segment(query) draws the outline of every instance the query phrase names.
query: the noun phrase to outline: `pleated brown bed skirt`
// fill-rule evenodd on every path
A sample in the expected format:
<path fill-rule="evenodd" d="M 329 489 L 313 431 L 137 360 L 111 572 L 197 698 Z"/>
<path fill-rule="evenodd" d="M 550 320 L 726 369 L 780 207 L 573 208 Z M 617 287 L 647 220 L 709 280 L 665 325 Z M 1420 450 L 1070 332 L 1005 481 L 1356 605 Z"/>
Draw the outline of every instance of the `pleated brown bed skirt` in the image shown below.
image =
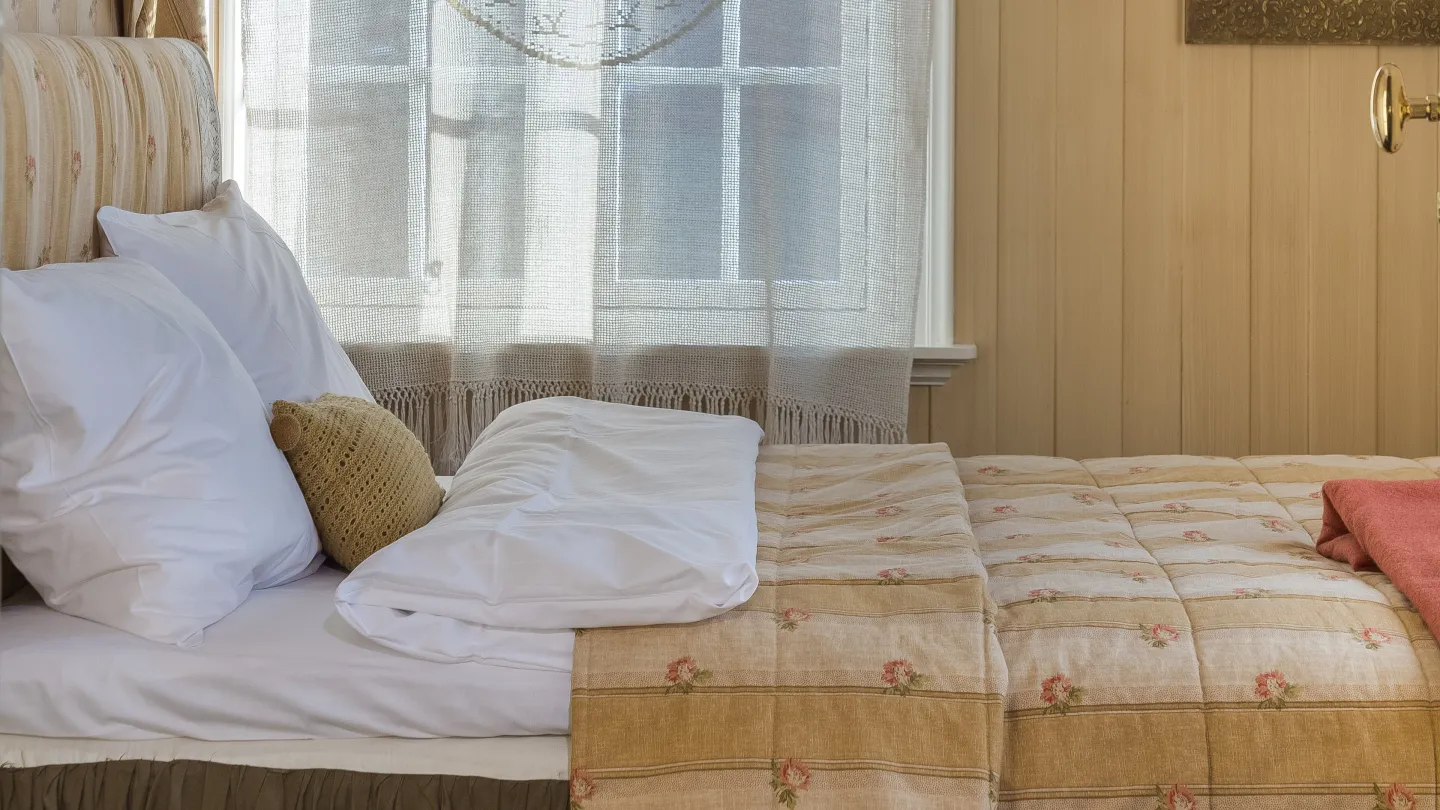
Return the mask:
<path fill-rule="evenodd" d="M 285 770 L 194 761 L 128 760 L 25 768 L 0 768 L 0 810 L 295 810 L 568 810 L 568 782 L 556 780 L 506 781 L 478 777 L 376 774 L 333 770 Z"/>

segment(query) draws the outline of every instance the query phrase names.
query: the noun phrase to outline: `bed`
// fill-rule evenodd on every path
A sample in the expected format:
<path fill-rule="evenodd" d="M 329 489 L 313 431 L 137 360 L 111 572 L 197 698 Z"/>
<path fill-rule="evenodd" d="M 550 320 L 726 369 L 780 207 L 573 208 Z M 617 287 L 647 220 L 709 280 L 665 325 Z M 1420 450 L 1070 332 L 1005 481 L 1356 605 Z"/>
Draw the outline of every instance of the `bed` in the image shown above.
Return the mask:
<path fill-rule="evenodd" d="M 993 631 L 984 575 L 953 462 L 944 446 L 766 446 L 757 465 L 760 588 L 736 610 L 699 624 L 589 630 L 578 635 L 574 676 L 426 662 L 395 654 L 359 638 L 334 615 L 333 591 L 341 575 L 333 570 L 257 594 L 212 629 L 197 650 L 168 649 L 24 602 L 6 607 L 0 649 L 0 731 L 35 733 L 0 735 L 0 808 L 165 806 L 190 808 L 311 807 L 637 808 L 783 805 L 872 806 L 880 802 L 984 808 L 997 781 L 1004 671 Z M 542 733 L 564 724 L 568 708 L 572 737 L 398 739 L 394 735 Z M 913 732 L 846 734 L 846 729 L 884 729 L 890 723 Z"/>
<path fill-rule="evenodd" d="M 1320 482 L 1335 477 L 1434 478 L 1440 461 L 1353 457 L 1064 459 L 988 457 L 953 461 L 945 446 L 763 447 L 757 473 L 760 588 L 738 609 L 696 625 L 589 630 L 576 636 L 573 674 L 490 679 L 480 670 L 403 659 L 346 635 L 331 615 L 335 571 L 255 596 L 194 653 L 164 652 L 23 603 L 0 614 L 0 748 L 0 808 L 476 808 L 983 807 L 1133 809 L 1345 807 L 1394 810 L 1435 804 L 1440 652 L 1421 620 L 1382 574 L 1354 574 L 1315 554 Z M 193 209 L 213 196 L 220 179 L 218 121 L 204 56 L 184 41 L 24 34 L 4 41 L 4 225 L 0 263 L 14 270 L 97 255 L 94 210 L 105 203 L 145 212 Z M 476 738 L 499 730 L 543 736 Z M 12 595 L 21 584 L 10 570 L 2 587 Z"/>
<path fill-rule="evenodd" d="M 700 625 L 592 630 L 576 636 L 576 673 L 487 679 L 487 669 L 407 660 L 346 635 L 333 616 L 334 571 L 259 593 L 215 628 L 198 651 L 162 650 L 26 603 L 3 609 L 0 667 L 0 809 L 153 807 L 192 810 L 271 808 L 556 808 L 707 806 L 869 806 L 879 801 L 983 808 L 997 781 L 1004 672 L 987 610 L 985 579 L 955 468 L 943 444 L 914 447 L 766 447 L 758 465 L 761 588 L 742 608 Z M 54 262 L 89 260 L 101 252 L 93 214 L 103 204 L 148 213 L 195 209 L 214 197 L 220 178 L 219 124 L 210 75 L 200 49 L 180 40 L 64 36 L 61 29 L 4 38 L 4 220 L 0 266 L 21 271 Z M 567 708 L 572 735 L 477 739 L 478 734 L 562 732 Z M 923 734 L 884 733 L 882 718 L 901 718 Z M 24 585 L 11 568 L 2 586 L 11 596 Z M 848 738 L 838 732 L 857 727 L 878 731 Z M 823 718 L 830 732 L 806 731 Z M 86 16 L 57 12 L 51 22 Z"/>
<path fill-rule="evenodd" d="M 1002 456 L 958 459 L 997 609 L 995 622 L 1009 673 L 1001 805 L 1019 808 L 1185 808 L 1316 807 L 1379 810 L 1434 806 L 1440 661 L 1435 639 L 1401 593 L 1380 573 L 1355 573 L 1313 551 L 1321 520 L 1320 483 L 1337 478 L 1433 479 L 1440 461 L 1351 456 L 1222 458 L 1171 456 L 1077 461 L 1049 458 Z"/>
<path fill-rule="evenodd" d="M 343 573 L 325 569 L 297 583 L 261 591 L 207 632 L 207 642 L 192 651 L 159 644 L 20 600 L 0 610 L 0 728 L 46 735 L 0 734 L 0 808 L 152 806 L 166 796 L 180 797 L 174 808 L 308 806 L 323 799 L 341 806 L 392 807 L 563 808 L 568 766 L 567 727 L 570 675 L 471 664 L 443 665 L 395 654 L 359 636 L 334 613 L 333 593 Z"/>
<path fill-rule="evenodd" d="M 183 808 L 305 807 L 322 800 L 358 807 L 558 808 L 567 803 L 570 674 L 475 664 L 442 665 L 394 653 L 360 636 L 334 612 L 334 592 L 345 573 L 329 566 L 298 582 L 254 593 L 240 608 L 208 630 L 206 643 L 191 651 L 160 644 L 50 610 L 25 588 L 7 600 L 0 614 L 0 791 L 0 808 L 149 806 L 160 797 L 175 797 Z"/>

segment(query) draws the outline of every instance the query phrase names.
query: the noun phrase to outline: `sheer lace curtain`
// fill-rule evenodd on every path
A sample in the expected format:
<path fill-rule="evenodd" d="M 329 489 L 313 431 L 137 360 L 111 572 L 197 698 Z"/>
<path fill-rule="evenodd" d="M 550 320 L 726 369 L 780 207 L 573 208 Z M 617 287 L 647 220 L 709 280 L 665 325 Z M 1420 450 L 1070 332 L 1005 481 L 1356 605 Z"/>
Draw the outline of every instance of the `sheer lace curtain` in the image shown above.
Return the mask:
<path fill-rule="evenodd" d="M 753 416 L 772 442 L 895 442 L 904 436 L 917 278 L 922 255 L 929 64 L 929 2 L 897 0 L 243 0 L 246 194 L 295 249 L 327 320 L 378 397 L 417 430 L 443 472 L 460 461 L 476 434 L 504 407 L 537 396 L 568 395 Z"/>

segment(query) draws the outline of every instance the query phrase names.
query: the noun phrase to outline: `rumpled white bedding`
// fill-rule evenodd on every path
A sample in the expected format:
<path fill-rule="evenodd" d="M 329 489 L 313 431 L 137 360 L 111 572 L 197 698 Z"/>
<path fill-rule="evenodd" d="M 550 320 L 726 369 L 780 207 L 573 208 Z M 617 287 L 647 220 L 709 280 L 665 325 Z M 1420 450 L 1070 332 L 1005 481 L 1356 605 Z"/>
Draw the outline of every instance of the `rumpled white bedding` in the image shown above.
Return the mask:
<path fill-rule="evenodd" d="M 724 612 L 750 598 L 756 587 L 755 467 L 762 430 L 749 419 L 550 397 L 507 409 L 487 428 L 457 472 L 445 503 L 432 522 L 371 556 L 342 583 L 335 594 L 338 612 L 361 634 L 398 651 L 438 662 L 476 661 L 547 670 L 571 668 L 571 628 L 695 622 Z M 533 639 L 537 630 L 557 633 L 554 649 L 533 643 L 512 643 L 517 635 Z"/>

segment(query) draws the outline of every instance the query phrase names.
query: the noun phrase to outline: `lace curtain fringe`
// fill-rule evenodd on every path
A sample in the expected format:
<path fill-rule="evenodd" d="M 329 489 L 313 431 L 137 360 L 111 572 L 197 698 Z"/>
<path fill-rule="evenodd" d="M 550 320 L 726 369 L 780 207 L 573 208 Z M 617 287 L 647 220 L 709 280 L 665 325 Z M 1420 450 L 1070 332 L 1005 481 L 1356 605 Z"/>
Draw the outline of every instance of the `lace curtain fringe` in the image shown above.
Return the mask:
<path fill-rule="evenodd" d="M 760 423 L 766 432 L 766 444 L 858 443 L 889 444 L 904 442 L 907 426 L 821 404 L 774 396 L 762 388 L 730 388 L 683 384 L 597 383 L 586 381 L 538 381 L 502 380 L 485 382 L 455 382 L 399 387 L 374 391 L 377 402 L 395 413 L 416 435 L 429 452 L 437 475 L 452 475 L 485 427 L 504 409 L 529 400 L 555 396 L 574 396 L 628 404 L 750 417 Z"/>

